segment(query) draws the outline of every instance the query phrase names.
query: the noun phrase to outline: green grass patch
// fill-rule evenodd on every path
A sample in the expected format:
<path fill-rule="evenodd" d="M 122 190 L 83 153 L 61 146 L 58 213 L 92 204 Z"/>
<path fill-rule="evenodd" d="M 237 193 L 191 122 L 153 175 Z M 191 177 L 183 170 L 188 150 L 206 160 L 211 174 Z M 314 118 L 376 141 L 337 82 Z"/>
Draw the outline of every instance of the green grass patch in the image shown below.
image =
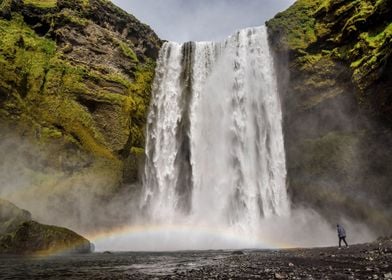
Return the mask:
<path fill-rule="evenodd" d="M 0 3 L 0 11 L 5 12 L 10 10 L 12 2 L 12 0 L 1 0 Z"/>
<path fill-rule="evenodd" d="M 121 49 L 123 54 L 129 58 L 134 62 L 138 62 L 138 60 L 137 56 L 133 50 L 127 44 L 123 42 L 119 42 L 119 45 Z"/>
<path fill-rule="evenodd" d="M 68 9 L 63 9 L 58 15 L 59 17 L 63 17 L 65 19 L 69 22 L 74 24 L 82 26 L 86 26 L 89 22 L 89 20 L 81 17 L 76 13 L 78 12 Z"/>
<path fill-rule="evenodd" d="M 323 1 L 319 0 L 299 0 L 287 10 L 281 13 L 279 13 L 271 20 L 267 22 L 268 28 L 275 32 L 282 33 L 285 35 L 282 39 L 282 43 L 291 49 L 302 50 L 306 49 L 309 45 L 317 41 L 316 30 L 316 21 L 313 14 Z"/>
<path fill-rule="evenodd" d="M 51 8 L 56 7 L 57 3 L 57 0 L 23 0 L 24 4 L 27 5 L 32 5 L 41 8 Z"/>

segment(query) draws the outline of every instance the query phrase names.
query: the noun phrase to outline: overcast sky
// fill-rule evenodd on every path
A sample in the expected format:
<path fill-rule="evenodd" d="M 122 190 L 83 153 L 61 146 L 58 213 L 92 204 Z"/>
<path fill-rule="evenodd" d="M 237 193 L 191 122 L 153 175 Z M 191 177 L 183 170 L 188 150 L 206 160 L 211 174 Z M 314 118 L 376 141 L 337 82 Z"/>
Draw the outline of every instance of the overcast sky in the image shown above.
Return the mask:
<path fill-rule="evenodd" d="M 237 30 L 246 27 L 262 25 L 267 20 L 273 17 L 277 12 L 282 11 L 292 4 L 295 0 L 113 0 L 114 3 L 135 16 L 144 23 L 151 26 L 161 39 L 180 42 L 189 41 L 200 41 L 221 40 L 232 34 Z"/>

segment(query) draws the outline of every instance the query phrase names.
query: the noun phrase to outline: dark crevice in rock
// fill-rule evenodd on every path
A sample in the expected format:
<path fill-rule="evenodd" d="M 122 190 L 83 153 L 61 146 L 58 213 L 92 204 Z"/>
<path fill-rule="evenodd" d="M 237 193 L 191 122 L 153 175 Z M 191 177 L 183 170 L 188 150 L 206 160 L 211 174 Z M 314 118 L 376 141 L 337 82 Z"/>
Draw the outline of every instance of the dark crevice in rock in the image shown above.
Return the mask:
<path fill-rule="evenodd" d="M 4 89 L 5 88 L 0 87 L 0 105 L 2 105 L 5 101 L 9 99 L 10 96 L 8 90 Z"/>
<path fill-rule="evenodd" d="M 88 99 L 78 98 L 78 102 L 87 108 L 89 112 L 93 114 L 94 113 L 96 112 L 98 106 L 98 102 L 95 101 L 90 99 L 90 100 Z"/>
<path fill-rule="evenodd" d="M 23 73 L 22 74 L 19 89 L 18 91 L 21 97 L 24 98 L 26 97 L 29 91 L 29 87 L 28 80 L 29 76 L 28 73 L 25 72 Z"/>

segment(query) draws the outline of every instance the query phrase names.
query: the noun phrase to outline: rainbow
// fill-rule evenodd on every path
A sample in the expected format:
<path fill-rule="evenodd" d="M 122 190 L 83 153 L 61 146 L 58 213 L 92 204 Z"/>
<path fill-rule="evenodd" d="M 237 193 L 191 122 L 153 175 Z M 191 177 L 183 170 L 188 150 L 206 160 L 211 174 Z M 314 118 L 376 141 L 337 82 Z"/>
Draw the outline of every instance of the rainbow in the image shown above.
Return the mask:
<path fill-rule="evenodd" d="M 237 233 L 230 229 L 200 225 L 183 225 L 167 224 L 165 225 L 135 225 L 115 228 L 107 231 L 103 231 L 85 234 L 84 236 L 94 244 L 99 246 L 97 252 L 109 251 L 126 252 L 149 252 L 172 251 L 207 250 L 254 249 L 284 249 L 295 248 L 296 246 L 292 244 L 274 241 L 270 238 L 259 235 L 253 235 L 241 233 Z M 65 254 L 69 251 L 69 248 L 56 247 L 49 250 L 37 252 L 32 256 L 42 258 L 49 258 Z M 156 243 L 164 242 L 165 237 L 172 236 L 172 241 L 176 242 L 176 237 L 181 236 L 184 242 L 182 247 L 177 248 L 173 247 L 173 243 L 168 244 L 169 248 L 165 249 L 152 247 L 155 243 L 150 240 L 155 239 Z M 200 238 L 196 243 L 192 245 L 192 237 L 201 237 L 214 241 L 225 241 L 225 246 L 219 247 L 200 247 Z M 115 243 L 130 242 L 139 242 L 141 239 L 143 242 L 134 246 L 136 244 L 123 244 L 121 248 L 117 247 L 111 248 L 111 241 Z M 109 247 L 102 246 L 107 243 Z M 234 247 L 229 247 L 231 243 Z M 247 243 L 250 247 L 245 247 Z M 244 247 L 240 247 L 243 243 Z M 150 247 L 145 245 L 150 244 Z"/>
<path fill-rule="evenodd" d="M 120 227 L 105 231 L 87 233 L 83 235 L 94 244 L 99 246 L 97 252 L 109 251 L 148 252 L 173 251 L 201 250 L 240 249 L 287 249 L 297 247 L 288 243 L 278 242 L 262 235 L 254 235 L 236 232 L 229 228 L 206 226 L 208 225 L 165 224 L 167 225 L 137 225 Z M 200 240 L 196 240 L 195 246 L 192 246 L 192 238 L 201 236 L 205 239 L 216 240 L 225 240 L 225 245 L 221 247 L 200 247 Z M 69 248 L 56 247 L 49 250 L 37 252 L 32 256 L 45 258 L 66 254 Z M 167 249 L 151 247 L 154 245 L 153 239 L 158 243 L 163 242 L 167 236 L 172 236 L 171 243 Z M 183 246 L 178 248 L 172 247 L 178 236 L 182 237 L 184 242 Z M 122 243 L 122 248 L 116 247 L 110 248 L 111 241 Z M 133 246 L 132 242 L 137 242 L 143 240 L 138 246 Z M 109 244 L 106 248 L 101 244 Z M 151 246 L 144 247 L 147 243 Z M 232 243 L 233 247 L 229 247 Z M 241 247 L 242 243 L 245 246 Z"/>
<path fill-rule="evenodd" d="M 210 240 L 224 240 L 227 245 L 223 247 L 201 247 L 203 249 L 238 249 L 241 244 L 247 244 L 252 247 L 243 247 L 241 248 L 260 249 L 295 248 L 295 245 L 276 241 L 261 235 L 253 235 L 234 231 L 229 228 L 217 227 L 213 227 L 206 225 L 167 224 L 165 225 L 138 225 L 116 228 L 109 231 L 105 231 L 87 234 L 86 237 L 92 242 L 98 245 L 98 251 L 101 247 L 99 245 L 108 242 L 110 245 L 110 240 L 114 241 L 119 240 L 120 242 L 128 240 L 130 242 L 143 240 L 144 243 L 153 242 L 148 238 L 161 238 L 157 242 L 165 242 L 165 238 L 169 238 L 172 242 L 176 242 L 176 238 L 180 237 L 185 242 L 189 243 L 183 246 L 179 246 L 180 250 L 190 250 L 197 249 L 201 240 L 193 240 L 194 237 L 199 237 Z M 143 244 L 137 244 L 141 246 L 130 246 L 138 248 L 136 251 L 171 251 L 169 244 L 169 249 L 156 249 L 146 246 L 147 249 L 143 249 Z M 128 250 L 125 243 L 122 249 L 118 251 L 134 251 L 134 249 Z M 233 248 L 229 246 L 233 243 Z M 111 248 L 105 248 L 106 251 Z"/>

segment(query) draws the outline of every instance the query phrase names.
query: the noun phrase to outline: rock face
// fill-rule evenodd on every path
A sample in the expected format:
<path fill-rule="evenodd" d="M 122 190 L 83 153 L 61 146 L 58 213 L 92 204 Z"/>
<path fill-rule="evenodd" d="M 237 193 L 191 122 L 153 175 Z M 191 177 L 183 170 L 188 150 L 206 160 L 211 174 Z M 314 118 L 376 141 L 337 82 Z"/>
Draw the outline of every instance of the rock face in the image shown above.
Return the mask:
<path fill-rule="evenodd" d="M 88 240 L 77 234 L 67 229 L 63 228 L 45 225 L 40 224 L 31 220 L 31 214 L 24 210 L 20 209 L 8 201 L 0 200 L 0 254 L 36 254 L 71 253 L 91 253 L 92 246 Z"/>
<path fill-rule="evenodd" d="M 392 154 L 391 147 L 392 101 L 391 96 L 392 82 L 391 78 L 392 68 L 392 4 L 391 0 L 359 1 L 299 0 L 291 7 L 268 22 L 271 44 L 276 53 L 276 59 L 281 81 L 285 81 L 280 86 L 285 115 L 285 136 L 288 165 L 289 188 L 295 205 L 308 204 L 335 221 L 345 215 L 371 225 L 376 232 L 389 233 L 392 216 L 390 204 L 392 197 Z"/>
<path fill-rule="evenodd" d="M 2 126 L 19 130 L 24 137 L 28 135 L 39 142 L 56 143 L 56 151 L 62 151 L 51 158 L 51 165 L 58 166 L 65 171 L 72 172 L 91 165 L 113 169 L 113 181 L 121 181 L 124 160 L 144 148 L 144 126 L 150 95 L 150 85 L 154 74 L 155 60 L 158 54 L 161 42 L 152 30 L 107 1 L 101 0 L 83 1 L 55 0 L 51 1 L 3 0 L 0 3 L 0 38 L 0 117 Z M 76 152 L 81 154 L 73 159 L 71 153 L 75 157 Z"/>
<path fill-rule="evenodd" d="M 4 186 L 16 177 L 22 177 L 27 189 L 37 188 L 30 201 L 36 200 L 34 206 L 21 204 L 41 217 L 51 209 L 54 217 L 62 211 L 86 225 L 86 214 L 80 214 L 79 208 L 88 209 L 88 202 L 97 206 L 103 201 L 91 202 L 99 196 L 107 203 L 113 193 L 117 193 L 119 188 L 138 181 L 138 170 L 144 154 L 144 132 L 156 59 L 162 42 L 150 28 L 106 0 L 0 0 L 0 152 L 6 161 L 0 164 L 0 183 Z M 20 196 L 12 200 L 29 203 L 30 197 Z M 16 165 L 10 172 L 7 163 Z"/>

